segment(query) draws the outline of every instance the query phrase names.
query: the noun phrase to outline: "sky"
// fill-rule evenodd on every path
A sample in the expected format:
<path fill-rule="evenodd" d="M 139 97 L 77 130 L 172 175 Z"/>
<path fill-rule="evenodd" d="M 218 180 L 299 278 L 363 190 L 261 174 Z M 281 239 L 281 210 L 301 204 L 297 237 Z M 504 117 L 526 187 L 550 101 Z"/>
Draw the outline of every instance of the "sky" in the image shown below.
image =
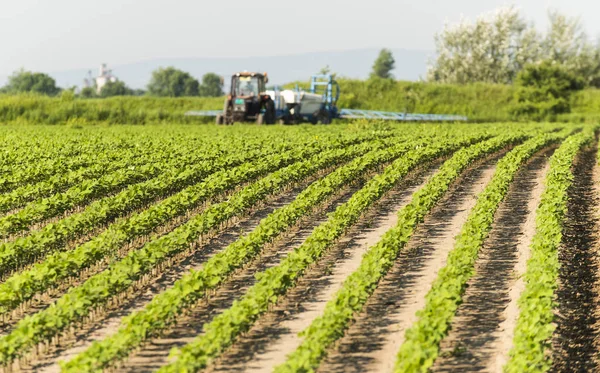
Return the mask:
<path fill-rule="evenodd" d="M 28 70 L 49 72 L 98 66 L 102 62 L 118 65 L 160 58 L 237 57 L 285 55 L 318 51 L 343 50 L 377 47 L 434 50 L 433 35 L 442 29 L 445 22 L 457 22 L 463 17 L 473 18 L 482 13 L 512 3 L 502 0 L 422 0 L 416 1 L 394 0 L 264 0 L 260 1 L 226 0 L 109 0 L 102 1 L 78 0 L 0 0 L 0 75 L 7 75 L 20 68 Z M 571 16 L 580 16 L 590 37 L 600 36 L 600 2 L 592 0 L 521 0 L 517 4 L 527 19 L 533 22 L 542 30 L 547 27 L 547 9 L 557 9 Z"/>

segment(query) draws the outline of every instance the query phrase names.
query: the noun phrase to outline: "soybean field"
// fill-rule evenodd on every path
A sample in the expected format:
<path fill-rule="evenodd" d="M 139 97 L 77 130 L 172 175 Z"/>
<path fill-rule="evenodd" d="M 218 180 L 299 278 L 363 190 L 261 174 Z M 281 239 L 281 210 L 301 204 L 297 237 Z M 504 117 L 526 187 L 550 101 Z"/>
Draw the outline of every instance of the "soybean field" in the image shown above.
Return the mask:
<path fill-rule="evenodd" d="M 600 259 L 598 237 L 600 193 L 597 130 L 593 125 L 500 123 L 492 124 L 395 124 L 357 122 L 325 126 L 181 125 L 131 126 L 0 126 L 0 369 L 6 372 L 471 372 L 545 372 L 600 371 Z"/>

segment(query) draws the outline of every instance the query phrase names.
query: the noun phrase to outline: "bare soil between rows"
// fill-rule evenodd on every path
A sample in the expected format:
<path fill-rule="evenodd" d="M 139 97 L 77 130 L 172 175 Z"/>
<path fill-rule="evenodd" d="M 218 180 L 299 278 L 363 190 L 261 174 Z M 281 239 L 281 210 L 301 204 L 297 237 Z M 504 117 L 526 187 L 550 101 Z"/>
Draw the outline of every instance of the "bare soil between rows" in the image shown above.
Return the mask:
<path fill-rule="evenodd" d="M 258 225 L 260 221 L 274 210 L 291 202 L 306 186 L 306 182 L 302 182 L 291 190 L 275 197 L 262 206 L 255 209 L 246 217 L 241 219 L 233 225 L 218 233 L 205 244 L 181 261 L 166 269 L 158 276 L 140 289 L 136 289 L 128 292 L 136 296 L 130 295 L 124 303 L 109 308 L 108 313 L 92 323 L 85 325 L 78 330 L 74 338 L 64 338 L 48 352 L 34 361 L 27 367 L 26 371 L 45 372 L 60 371 L 57 362 L 61 360 L 67 360 L 82 352 L 94 342 L 103 338 L 117 331 L 121 319 L 136 310 L 140 309 L 157 294 L 163 291 L 191 268 L 196 268 L 221 249 L 234 241 L 242 235 L 251 231 Z"/>
<path fill-rule="evenodd" d="M 512 330 L 501 330 L 507 318 L 516 321 L 516 314 L 507 314 L 508 305 L 518 300 L 519 294 L 511 293 L 519 275 L 516 271 L 524 272 L 524 268 L 517 268 L 527 260 L 520 256 L 525 256 L 535 231 L 535 214 L 543 189 L 543 183 L 547 170 L 548 158 L 554 151 L 554 147 L 535 154 L 518 172 L 505 198 L 496 213 L 491 231 L 480 251 L 475 267 L 475 275 L 468 281 L 463 300 L 452 323 L 450 332 L 440 345 L 440 354 L 431 370 L 435 372 L 477 372 L 486 371 L 495 372 L 502 367 L 495 367 L 495 360 L 502 357 L 506 349 L 505 344 L 512 345 Z M 519 312 L 516 306 L 509 309 Z"/>
<path fill-rule="evenodd" d="M 559 286 L 556 292 L 558 307 L 555 318 L 556 327 L 552 342 L 552 372 L 586 372 L 597 371 L 600 367 L 597 360 L 599 331 L 598 327 L 599 317 L 599 296 L 600 284 L 599 269 L 598 220 L 599 195 L 598 182 L 600 169 L 597 164 L 596 147 L 585 148 L 577 158 L 573 169 L 574 177 L 573 183 L 569 191 L 568 209 L 559 256 L 560 265 L 559 276 Z"/>
<path fill-rule="evenodd" d="M 470 208 L 474 203 L 476 194 L 482 190 L 492 176 L 497 160 L 506 152 L 500 152 L 474 164 L 455 181 L 444 196 L 416 230 L 405 248 L 401 250 L 393 266 L 381 281 L 361 312 L 355 318 L 354 322 L 325 358 L 318 369 L 319 372 L 383 372 L 392 370 L 397 351 L 403 340 L 404 330 L 416 320 L 415 314 L 424 304 L 424 297 L 436 276 L 437 271 L 444 265 L 447 254 L 453 246 L 454 238 L 467 217 Z"/>
<path fill-rule="evenodd" d="M 179 318 L 174 326 L 157 337 L 150 340 L 139 350 L 135 352 L 114 370 L 120 372 L 151 372 L 166 364 L 170 350 L 175 347 L 181 347 L 190 342 L 202 333 L 204 324 L 209 322 L 216 316 L 231 306 L 235 300 L 240 298 L 256 281 L 255 274 L 276 265 L 290 252 L 302 244 L 316 226 L 325 221 L 328 214 L 334 211 L 336 207 L 348 200 L 357 189 L 361 187 L 364 180 L 360 180 L 351 187 L 346 188 L 327 202 L 316 212 L 302 219 L 302 223 L 282 235 L 272 243 L 266 245 L 258 256 L 243 268 L 237 271 L 218 288 L 213 291 L 193 308 Z"/>
<path fill-rule="evenodd" d="M 210 372 L 231 372 L 235 371 L 254 372 L 270 372 L 278 365 L 284 362 L 287 354 L 293 351 L 301 341 L 297 334 L 311 323 L 314 318 L 321 314 L 327 302 L 340 287 L 344 280 L 360 263 L 363 254 L 372 244 L 376 243 L 389 226 L 390 215 L 395 215 L 399 206 L 406 204 L 414 191 L 422 186 L 437 169 L 438 161 L 413 172 L 372 206 L 346 234 L 314 265 L 309 268 L 293 289 L 283 296 L 271 310 L 261 317 L 257 323 L 206 370 Z"/>

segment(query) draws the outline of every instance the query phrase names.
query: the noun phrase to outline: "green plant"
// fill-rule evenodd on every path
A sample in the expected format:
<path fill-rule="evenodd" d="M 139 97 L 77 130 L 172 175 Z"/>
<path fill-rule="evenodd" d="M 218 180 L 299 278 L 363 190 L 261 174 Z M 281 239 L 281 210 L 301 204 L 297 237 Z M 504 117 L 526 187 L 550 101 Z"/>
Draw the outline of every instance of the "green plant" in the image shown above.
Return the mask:
<path fill-rule="evenodd" d="M 582 89 L 584 84 L 583 80 L 559 65 L 549 61 L 546 61 L 538 65 L 527 65 L 518 75 L 515 84 L 517 88 L 514 97 L 515 103 L 510 109 L 513 116 L 519 119 L 523 118 L 533 120 L 554 119 L 556 115 L 570 112 L 571 108 L 570 103 L 570 96 L 573 91 Z"/>
<path fill-rule="evenodd" d="M 536 231 L 530 246 L 531 256 L 527 263 L 525 278 L 526 286 L 519 299 L 519 316 L 514 334 L 510 358 L 503 370 L 508 373 L 535 372 L 545 372 L 551 367 L 551 357 L 548 353 L 551 338 L 554 328 L 554 323 L 556 302 L 554 298 L 558 283 L 558 270 L 559 266 L 558 253 L 562 238 L 563 222 L 567 208 L 568 188 L 572 185 L 573 176 L 572 169 L 573 163 L 580 149 L 594 140 L 594 128 L 589 127 L 580 133 L 569 137 L 550 158 L 550 169 L 545 181 L 545 186 L 540 203 L 536 211 Z"/>
<path fill-rule="evenodd" d="M 574 130 L 569 129 L 559 132 L 540 135 L 516 147 L 499 161 L 491 181 L 477 197 L 477 201 L 455 242 L 453 250 L 449 253 L 446 266 L 440 270 L 426 297 L 425 307 L 417 313 L 419 319 L 405 332 L 405 340 L 397 356 L 395 372 L 427 372 L 437 357 L 439 349 L 439 344 L 448 331 L 453 317 L 460 303 L 468 280 L 472 277 L 479 250 L 491 229 L 495 214 L 521 165 L 539 150 L 568 136 Z"/>
<path fill-rule="evenodd" d="M 302 344 L 289 356 L 287 362 L 276 369 L 277 372 L 307 372 L 316 369 L 330 345 L 343 335 L 344 331 L 356 313 L 360 311 L 380 280 L 392 265 L 399 252 L 409 240 L 417 226 L 441 198 L 455 179 L 474 161 L 484 156 L 525 139 L 527 135 L 516 132 L 509 135 L 501 136 L 459 150 L 447 161 L 425 186 L 414 194 L 410 203 L 399 211 L 397 225 L 386 233 L 382 239 L 364 255 L 359 268 L 346 279 L 342 287 L 327 305 L 323 314 L 312 322 L 310 326 L 301 333 L 304 338 Z M 420 360 L 420 356 L 414 357 Z"/>
<path fill-rule="evenodd" d="M 233 306 L 214 318 L 211 322 L 204 326 L 204 333 L 191 343 L 171 353 L 176 360 L 158 371 L 163 372 L 174 372 L 200 369 L 232 343 L 239 334 L 247 330 L 267 308 L 289 289 L 294 286 L 307 267 L 320 258 L 342 233 L 356 222 L 361 214 L 414 168 L 423 163 L 452 152 L 464 146 L 482 140 L 482 135 L 467 135 L 455 140 L 433 142 L 430 146 L 416 149 L 399 158 L 382 172 L 371 180 L 345 203 L 339 206 L 326 222 L 318 226 L 304 242 L 277 265 L 257 275 L 257 283 L 249 289 L 241 299 L 235 302 Z"/>

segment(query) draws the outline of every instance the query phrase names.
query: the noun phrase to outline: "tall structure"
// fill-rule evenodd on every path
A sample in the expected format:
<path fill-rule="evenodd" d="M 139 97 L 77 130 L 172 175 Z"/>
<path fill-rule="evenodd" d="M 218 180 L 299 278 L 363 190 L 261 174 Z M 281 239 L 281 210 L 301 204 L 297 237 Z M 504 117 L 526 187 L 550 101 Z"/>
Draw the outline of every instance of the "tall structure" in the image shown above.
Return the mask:
<path fill-rule="evenodd" d="M 96 86 L 96 90 L 98 94 L 99 94 L 104 86 L 109 82 L 115 82 L 119 80 L 116 76 L 112 75 L 112 70 L 108 69 L 106 63 L 103 63 L 100 67 L 99 72 L 99 76 L 95 78 Z"/>
<path fill-rule="evenodd" d="M 99 75 L 93 79 L 91 71 L 88 72 L 88 76 L 84 80 L 84 87 L 96 87 L 96 93 L 99 94 L 104 86 L 109 82 L 117 82 L 118 78 L 112 74 L 112 70 L 108 69 L 107 64 L 103 62 L 99 69 Z"/>

